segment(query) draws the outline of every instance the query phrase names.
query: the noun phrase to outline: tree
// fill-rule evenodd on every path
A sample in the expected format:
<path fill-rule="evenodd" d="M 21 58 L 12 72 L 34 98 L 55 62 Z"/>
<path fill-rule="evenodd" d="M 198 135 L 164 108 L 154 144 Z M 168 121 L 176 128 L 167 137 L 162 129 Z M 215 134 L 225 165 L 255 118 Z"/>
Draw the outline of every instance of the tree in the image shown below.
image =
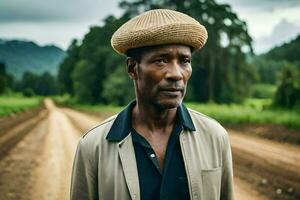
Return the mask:
<path fill-rule="evenodd" d="M 43 74 L 39 76 L 37 81 L 36 84 L 37 84 L 35 88 L 35 93 L 39 95 L 44 96 L 54 95 L 58 93 L 58 87 L 57 82 L 54 76 L 53 76 L 48 72 L 44 72 Z"/>
<path fill-rule="evenodd" d="M 125 71 L 124 67 L 118 67 L 110 76 L 109 75 L 105 81 L 105 82 L 110 83 L 104 85 L 103 93 L 102 93 L 107 102 L 117 105 L 124 105 L 134 99 L 134 89 L 132 80 L 130 80 L 126 72 Z"/>
<path fill-rule="evenodd" d="M 98 91 L 95 91 L 95 85 L 96 87 L 94 80 L 97 79 L 97 75 L 95 71 L 96 66 L 92 63 L 87 60 L 80 60 L 76 65 L 74 70 L 71 75 L 72 80 L 74 85 L 75 97 L 81 102 L 91 103 L 95 103 L 95 100 L 99 94 Z"/>
<path fill-rule="evenodd" d="M 282 61 L 283 60 L 288 61 L 293 63 L 297 62 L 299 65 L 300 61 L 300 56 L 299 58 L 300 52 L 299 46 L 300 44 L 300 35 L 298 35 L 295 39 L 283 44 L 283 45 L 275 47 L 265 54 L 264 55 L 266 58 L 278 61 Z"/>
<path fill-rule="evenodd" d="M 14 89 L 17 91 L 22 92 L 25 96 L 29 96 L 38 95 L 45 96 L 58 94 L 58 86 L 57 81 L 54 76 L 49 73 L 50 72 L 45 72 L 41 75 L 37 75 L 29 71 L 28 71 L 23 74 L 23 75 L 21 80 L 16 82 Z"/>
<path fill-rule="evenodd" d="M 127 20 L 122 17 L 118 19 L 112 16 L 108 16 L 104 21 L 104 25 L 100 27 L 91 27 L 89 33 L 86 34 L 81 44 L 79 45 L 73 41 L 69 48 L 68 55 L 60 66 L 59 75 L 59 80 L 63 87 L 63 92 L 66 92 L 76 97 L 80 102 L 93 103 L 100 102 L 104 103 L 108 101 L 102 96 L 103 88 L 105 83 L 104 80 L 115 70 L 117 66 L 124 62 L 123 58 L 115 54 L 110 45 L 110 40 L 111 36 L 118 27 Z"/>
<path fill-rule="evenodd" d="M 0 62 L 0 94 L 4 93 L 6 88 L 6 75 L 7 77 L 6 72 L 5 64 L 2 62 Z"/>
<path fill-rule="evenodd" d="M 281 79 L 281 81 L 277 89 L 274 100 L 274 104 L 280 106 L 289 108 L 293 108 L 295 105 L 300 103 L 300 70 L 298 69 L 294 66 L 290 64 L 286 64 L 283 69 Z"/>
<path fill-rule="evenodd" d="M 27 71 L 23 74 L 22 78 L 19 82 L 17 89 L 19 91 L 23 91 L 31 89 L 35 95 L 38 80 L 38 76 L 35 74 L 29 71 Z"/>
<path fill-rule="evenodd" d="M 73 82 L 71 78 L 72 71 L 73 71 L 77 61 L 78 61 L 79 47 L 77 40 L 73 40 L 67 51 L 67 57 L 64 59 L 59 68 L 58 76 L 58 80 L 60 87 L 60 91 L 63 93 L 68 93 L 72 95 L 74 94 L 73 86 Z"/>
<path fill-rule="evenodd" d="M 279 74 L 282 69 L 282 67 L 288 62 L 284 61 L 276 61 L 272 59 L 268 59 L 264 57 L 260 56 L 257 56 L 252 62 L 256 69 L 258 74 L 259 74 L 259 81 L 263 83 L 272 84 L 276 84 L 276 82 L 278 79 Z"/>

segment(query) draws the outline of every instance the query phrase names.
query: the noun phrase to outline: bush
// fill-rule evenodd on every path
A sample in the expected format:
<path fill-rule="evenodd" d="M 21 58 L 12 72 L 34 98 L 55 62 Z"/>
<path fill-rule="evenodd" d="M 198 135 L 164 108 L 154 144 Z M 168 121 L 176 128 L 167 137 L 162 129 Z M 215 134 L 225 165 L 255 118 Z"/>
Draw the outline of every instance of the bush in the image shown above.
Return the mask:
<path fill-rule="evenodd" d="M 272 98 L 271 99 L 274 97 L 276 90 L 276 86 L 271 84 L 254 84 L 251 88 L 251 92 L 250 96 L 253 98 L 266 99 Z"/>
<path fill-rule="evenodd" d="M 31 97 L 35 95 L 35 94 L 32 88 L 27 88 L 21 93 L 26 97 Z"/>
<path fill-rule="evenodd" d="M 108 104 L 119 105 L 125 105 L 129 103 L 130 101 L 134 99 L 134 89 L 133 85 L 132 80 L 130 80 L 127 74 L 124 69 L 125 68 L 119 67 L 110 75 L 109 75 L 105 81 L 103 92 L 103 96 L 105 100 Z"/>
<path fill-rule="evenodd" d="M 280 83 L 277 89 L 274 100 L 274 104 L 278 106 L 289 108 L 293 108 L 295 105 L 300 103 L 300 70 L 298 69 L 294 66 L 290 64 L 286 65 L 282 72 L 281 79 Z"/>

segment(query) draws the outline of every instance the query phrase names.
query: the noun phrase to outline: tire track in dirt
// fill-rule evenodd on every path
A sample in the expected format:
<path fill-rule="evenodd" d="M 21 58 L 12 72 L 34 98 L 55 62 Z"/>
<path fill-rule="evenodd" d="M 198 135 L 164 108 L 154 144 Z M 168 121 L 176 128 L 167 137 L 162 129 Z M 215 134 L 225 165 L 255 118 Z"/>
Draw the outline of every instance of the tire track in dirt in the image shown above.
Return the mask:
<path fill-rule="evenodd" d="M 0 200 L 31 200 L 28 191 L 32 190 L 32 184 L 35 180 L 34 175 L 34 169 L 40 164 L 39 155 L 43 151 L 43 147 L 46 141 L 47 132 L 48 126 L 48 120 L 44 119 L 37 125 L 18 143 L 0 160 Z"/>
<path fill-rule="evenodd" d="M 69 198 L 69 193 L 71 177 L 72 164 L 80 134 L 78 130 L 74 128 L 67 117 L 54 105 L 52 101 L 46 100 L 46 107 L 50 110 L 49 121 L 49 128 L 45 146 L 45 150 L 41 158 L 44 161 L 43 164 L 38 167 L 35 172 L 37 179 L 32 191 L 32 199 L 55 200 L 63 200 Z"/>
<path fill-rule="evenodd" d="M 294 145 L 282 143 L 277 142 L 248 135 L 244 135 L 238 132 L 229 130 L 230 134 L 231 144 L 233 148 L 242 149 L 247 153 L 254 154 L 261 158 L 263 158 L 270 164 L 283 166 L 288 165 L 288 170 L 296 172 L 300 170 L 300 147 Z"/>
<path fill-rule="evenodd" d="M 233 151 L 234 169 L 237 176 L 251 183 L 261 193 L 269 196 L 270 199 L 279 200 L 283 200 L 300 199 L 300 147 L 294 145 L 281 143 L 244 134 L 229 129 L 232 149 Z"/>
<path fill-rule="evenodd" d="M 0 137 L 0 160 L 19 142 L 26 136 L 26 134 L 42 120 L 45 119 L 48 113 L 47 110 L 40 110 L 42 111 L 35 113 L 37 114 L 36 116 L 32 116 L 32 118 L 26 120 L 24 119 L 22 123 L 18 124 L 10 123 L 11 124 L 10 129 L 5 123 L 4 129 L 6 129 L 6 132 L 1 134 Z"/>
<path fill-rule="evenodd" d="M 61 109 L 64 113 L 70 120 L 75 127 L 79 129 L 82 133 L 82 134 L 98 124 L 105 119 L 101 117 L 97 117 L 93 115 L 86 114 L 82 112 L 77 111 L 69 108 L 61 108 Z"/>
<path fill-rule="evenodd" d="M 17 114 L 13 113 L 8 116 L 2 117 L 0 117 L 0 128 L 1 126 L 0 133 L 0 137 L 7 133 L 11 130 L 11 127 L 14 127 L 34 117 L 40 113 L 41 111 L 45 109 L 43 105 L 42 105 L 38 108 L 32 109 L 21 112 Z"/>
<path fill-rule="evenodd" d="M 237 177 L 234 177 L 235 189 L 235 199 L 238 200 L 269 200 L 269 198 L 260 194 L 254 187 L 254 186 L 248 183 Z"/>
<path fill-rule="evenodd" d="M 49 111 L 48 117 L 39 122 L 33 129 L 28 132 L 24 138 L 11 149 L 0 161 L 0 199 L 7 200 L 65 200 L 69 199 L 69 195 L 70 183 L 73 159 L 80 134 L 80 131 L 74 127 L 66 116 L 51 102 L 48 98 L 45 102 L 47 110 Z"/>

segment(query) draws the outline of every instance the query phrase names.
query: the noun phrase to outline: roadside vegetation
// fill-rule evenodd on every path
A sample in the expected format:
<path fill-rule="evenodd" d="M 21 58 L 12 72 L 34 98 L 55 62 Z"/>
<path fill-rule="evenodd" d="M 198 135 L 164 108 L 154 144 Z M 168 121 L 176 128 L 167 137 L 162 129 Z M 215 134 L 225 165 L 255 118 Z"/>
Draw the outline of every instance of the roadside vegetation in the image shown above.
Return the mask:
<path fill-rule="evenodd" d="M 94 104 L 84 104 L 79 102 L 74 98 L 73 98 L 69 95 L 65 95 L 61 96 L 52 96 L 52 98 L 56 105 L 61 106 L 73 108 L 80 111 L 97 114 L 109 114 L 113 115 L 122 110 L 123 107 L 121 106 L 114 105 Z"/>
<path fill-rule="evenodd" d="M 293 129 L 300 129 L 300 108 L 292 110 L 272 106 L 272 99 L 248 99 L 242 104 L 208 104 L 190 103 L 186 103 L 189 107 L 213 118 L 225 125 L 255 124 L 269 124 L 282 125 L 288 128 Z"/>
<path fill-rule="evenodd" d="M 8 116 L 9 115 L 18 113 L 23 112 L 27 110 L 34 109 L 40 107 L 42 103 L 42 98 L 40 97 L 34 96 L 36 97 L 26 97 L 20 94 L 6 94 L 8 95 L 4 95 L 0 96 L 0 117 Z"/>
<path fill-rule="evenodd" d="M 241 104 L 225 104 L 205 103 L 207 104 L 192 102 L 187 102 L 185 103 L 188 107 L 198 111 L 210 117 L 215 119 L 221 123 L 225 125 L 255 124 L 271 124 L 282 125 L 290 129 L 300 129 L 300 108 L 293 110 L 276 107 L 272 106 L 272 99 L 259 99 L 249 98 Z M 70 107 L 78 110 L 99 115 L 108 115 L 108 114 L 112 115 L 122 110 L 125 106 L 108 105 L 98 104 L 90 105 L 92 104 L 87 104 L 77 103 L 75 99 L 70 97 L 68 94 L 63 96 L 59 96 L 53 97 L 54 100 L 58 105 Z"/>

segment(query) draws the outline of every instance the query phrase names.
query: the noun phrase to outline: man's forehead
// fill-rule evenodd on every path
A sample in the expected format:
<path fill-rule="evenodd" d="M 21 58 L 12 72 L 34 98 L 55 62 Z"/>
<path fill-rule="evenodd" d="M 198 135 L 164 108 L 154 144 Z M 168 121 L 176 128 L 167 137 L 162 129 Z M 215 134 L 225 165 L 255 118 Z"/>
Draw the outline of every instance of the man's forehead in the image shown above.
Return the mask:
<path fill-rule="evenodd" d="M 161 45 L 149 47 L 146 47 L 144 53 L 153 55 L 164 54 L 177 54 L 189 56 L 191 55 L 191 47 L 185 45 L 177 44 L 169 44 L 167 45 Z"/>

